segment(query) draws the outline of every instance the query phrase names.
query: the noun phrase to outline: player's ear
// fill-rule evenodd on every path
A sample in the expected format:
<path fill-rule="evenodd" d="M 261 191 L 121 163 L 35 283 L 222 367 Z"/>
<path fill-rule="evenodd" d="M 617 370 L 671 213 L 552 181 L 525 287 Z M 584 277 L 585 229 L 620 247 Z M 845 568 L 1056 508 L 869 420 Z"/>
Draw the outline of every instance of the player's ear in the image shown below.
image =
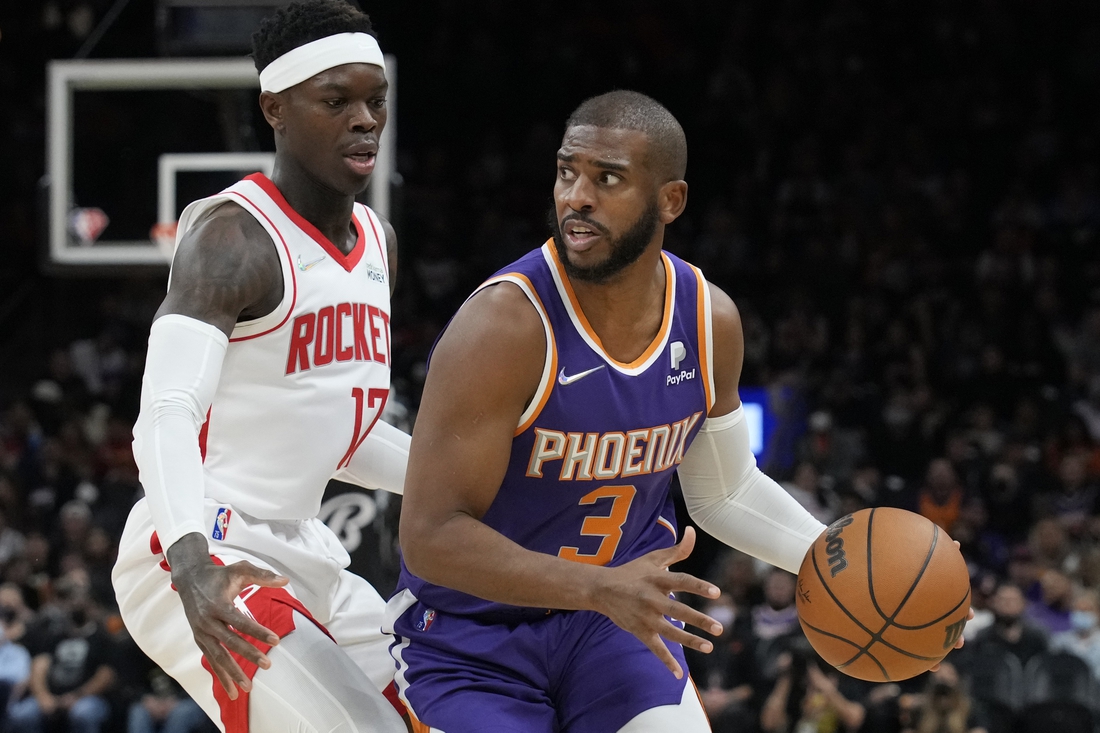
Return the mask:
<path fill-rule="evenodd" d="M 259 104 L 266 120 L 271 127 L 277 132 L 283 132 L 285 128 L 284 116 L 285 104 L 282 95 L 269 92 L 261 92 L 259 99 Z"/>
<path fill-rule="evenodd" d="M 681 215 L 686 207 L 687 200 L 688 184 L 682 180 L 666 182 L 659 190 L 657 200 L 661 223 L 668 225 Z"/>

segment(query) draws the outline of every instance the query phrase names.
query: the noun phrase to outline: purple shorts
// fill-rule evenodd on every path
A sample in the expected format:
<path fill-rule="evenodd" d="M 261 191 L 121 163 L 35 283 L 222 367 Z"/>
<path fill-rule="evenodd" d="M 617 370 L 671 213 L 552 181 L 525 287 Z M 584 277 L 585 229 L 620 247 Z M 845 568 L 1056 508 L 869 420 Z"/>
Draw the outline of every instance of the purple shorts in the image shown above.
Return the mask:
<path fill-rule="evenodd" d="M 583 611 L 556 611 L 534 621 L 492 622 L 435 611 L 417 602 L 401 615 L 394 626 L 396 640 L 390 650 L 398 665 L 398 683 L 420 722 L 448 733 L 606 733 L 616 731 L 648 708 L 681 703 L 686 679 L 677 679 L 643 643 L 599 613 Z M 666 641 L 667 646 L 686 671 L 682 646 Z"/>

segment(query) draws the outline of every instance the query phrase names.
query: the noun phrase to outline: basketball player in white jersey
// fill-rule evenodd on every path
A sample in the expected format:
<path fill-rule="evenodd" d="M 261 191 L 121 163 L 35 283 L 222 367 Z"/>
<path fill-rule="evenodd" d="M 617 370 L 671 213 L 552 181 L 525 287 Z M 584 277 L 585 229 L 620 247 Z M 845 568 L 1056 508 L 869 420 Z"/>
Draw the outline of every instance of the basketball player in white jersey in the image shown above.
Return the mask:
<path fill-rule="evenodd" d="M 334 477 L 363 486 L 401 492 L 409 437 L 379 421 L 389 390 L 389 298 L 397 260 L 393 227 L 353 199 L 368 186 L 386 116 L 386 69 L 368 17 L 340 0 L 313 0 L 283 8 L 263 23 L 253 39 L 264 116 L 275 130 L 276 162 L 271 180 L 258 173 L 209 198 L 192 203 L 181 216 L 168 293 L 151 328 L 134 449 L 146 497 L 135 505 L 127 522 L 113 578 L 123 620 L 141 649 L 178 681 L 226 733 L 253 731 L 405 731 L 405 725 L 381 691 L 391 684 L 394 668 L 379 626 L 385 603 L 366 581 L 346 571 L 350 559 L 334 534 L 316 517 L 327 481 Z"/>

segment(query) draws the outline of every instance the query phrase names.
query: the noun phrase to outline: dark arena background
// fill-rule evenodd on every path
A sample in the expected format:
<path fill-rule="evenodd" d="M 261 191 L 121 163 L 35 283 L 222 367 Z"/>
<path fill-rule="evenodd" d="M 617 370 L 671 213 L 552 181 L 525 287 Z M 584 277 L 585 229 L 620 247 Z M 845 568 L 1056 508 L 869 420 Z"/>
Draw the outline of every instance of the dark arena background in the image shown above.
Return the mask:
<path fill-rule="evenodd" d="M 759 464 L 825 523 L 867 506 L 897 506 L 925 514 L 960 542 L 971 573 L 976 615 L 940 672 L 897 684 L 869 685 L 817 667 L 796 623 L 793 578 L 704 539 L 684 566 L 722 586 L 724 599 L 707 607 L 728 628 L 712 655 L 691 657 L 692 672 L 716 731 L 827 733 L 1093 731 L 1100 707 L 1100 4 L 1084 1 L 750 1 L 483 2 L 360 0 L 397 70 L 391 169 L 374 191 L 400 236 L 401 267 L 393 308 L 393 398 L 385 419 L 409 431 L 414 424 L 428 351 L 443 325 L 481 279 L 543 241 L 557 146 L 567 114 L 586 97 L 615 88 L 633 88 L 658 98 L 681 120 L 688 136 L 690 202 L 665 243 L 729 293 L 741 309 L 746 343 L 742 393 L 755 410 Z M 76 615 L 96 620 L 95 664 L 113 669 L 109 731 L 147 732 L 150 718 L 132 711 L 170 709 L 182 694 L 141 655 L 118 619 L 109 574 L 125 515 L 141 491 L 130 447 L 149 325 L 166 287 L 167 261 L 155 242 L 183 205 L 261 167 L 273 140 L 257 109 L 255 83 L 155 86 L 103 81 L 102 60 L 124 58 L 135 75 L 167 59 L 216 58 L 241 65 L 250 31 L 280 0 L 38 0 L 0 4 L 0 624 L 0 700 L 25 698 L 31 659 L 50 655 L 44 641 Z M 333 483 L 322 513 L 353 555 L 353 567 L 387 595 L 396 580 L 398 500 Z M 221 154 L 220 164 L 181 166 L 158 179 L 163 154 Z M 65 89 L 48 84 L 59 68 L 86 79 Z M 67 92 L 68 117 L 55 115 Z"/>

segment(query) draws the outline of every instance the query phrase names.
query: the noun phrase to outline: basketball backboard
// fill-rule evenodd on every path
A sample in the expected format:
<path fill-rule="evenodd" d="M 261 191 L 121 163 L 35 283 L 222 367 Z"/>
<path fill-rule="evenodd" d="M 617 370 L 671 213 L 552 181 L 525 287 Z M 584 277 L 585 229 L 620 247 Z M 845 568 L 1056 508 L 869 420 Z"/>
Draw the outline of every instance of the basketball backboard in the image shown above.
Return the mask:
<path fill-rule="evenodd" d="M 273 160 L 273 138 L 257 106 L 258 75 L 250 58 L 215 59 L 149 59 L 54 61 L 49 65 L 47 151 L 48 193 L 48 256 L 52 266 L 134 266 L 167 265 L 172 249 L 165 246 L 164 236 L 188 201 L 216 192 L 244 175 L 259 171 L 270 173 Z M 389 216 L 389 186 L 394 168 L 396 137 L 396 59 L 387 55 L 389 121 L 382 136 L 378 158 L 366 202 L 383 217 Z"/>

